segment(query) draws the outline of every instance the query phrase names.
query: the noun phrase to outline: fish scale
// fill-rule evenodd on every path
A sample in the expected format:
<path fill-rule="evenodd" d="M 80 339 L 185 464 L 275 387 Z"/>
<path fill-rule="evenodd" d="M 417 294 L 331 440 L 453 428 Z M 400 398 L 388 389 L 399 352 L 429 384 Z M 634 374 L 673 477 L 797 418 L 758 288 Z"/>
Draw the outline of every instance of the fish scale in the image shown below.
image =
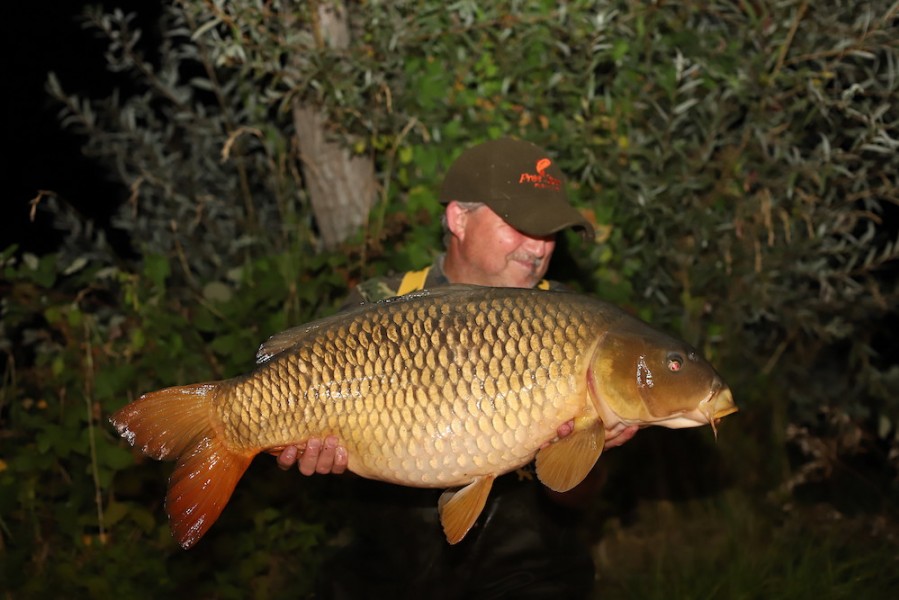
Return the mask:
<path fill-rule="evenodd" d="M 501 297 L 449 307 L 436 299 L 409 310 L 401 303 L 391 304 L 385 311 L 360 313 L 353 319 L 314 329 L 298 340 L 295 350 L 280 354 L 245 378 L 233 380 L 216 398 L 216 412 L 224 425 L 225 437 L 236 448 L 277 447 L 334 434 L 348 450 L 351 470 L 363 475 L 374 474 L 397 483 L 441 487 L 466 484 L 473 476 L 518 467 L 532 457 L 534 436 L 552 438 L 559 421 L 569 419 L 585 401 L 586 389 L 571 378 L 579 359 L 596 339 L 588 334 L 591 323 L 550 303 L 534 302 L 533 298 Z M 566 364 L 547 368 L 548 342 L 559 346 L 558 358 Z M 284 387 L 295 400 L 295 406 L 285 401 Z"/>
<path fill-rule="evenodd" d="M 305 443 L 309 439 L 335 435 L 348 452 L 348 468 L 359 475 L 401 485 L 462 489 L 446 492 L 438 507 L 447 541 L 454 544 L 465 536 L 483 509 L 494 478 L 536 459 L 537 478 L 555 491 L 567 491 L 584 479 L 602 452 L 606 430 L 618 432 L 629 425 L 687 427 L 709 424 L 736 410 L 730 391 L 714 370 L 689 347 L 608 304 L 579 294 L 519 289 L 451 286 L 366 305 L 277 334 L 259 347 L 257 368 L 248 374 L 223 381 L 168 388 L 147 394 L 114 414 L 110 420 L 125 439 L 153 458 L 178 460 L 169 483 L 166 504 L 173 533 L 184 548 L 195 544 L 215 521 L 255 455 Z M 573 424 L 570 434 L 558 438 L 562 424 Z"/>

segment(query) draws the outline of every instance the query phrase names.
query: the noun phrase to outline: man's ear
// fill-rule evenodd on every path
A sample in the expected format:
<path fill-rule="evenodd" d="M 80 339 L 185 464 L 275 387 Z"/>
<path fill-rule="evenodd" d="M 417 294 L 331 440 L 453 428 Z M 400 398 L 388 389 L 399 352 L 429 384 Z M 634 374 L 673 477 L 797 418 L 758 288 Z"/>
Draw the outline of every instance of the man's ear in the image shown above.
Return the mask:
<path fill-rule="evenodd" d="M 447 205 L 445 210 L 447 227 L 451 234 L 461 241 L 464 240 L 466 224 L 467 226 L 468 211 L 461 207 L 457 201 L 450 201 Z"/>

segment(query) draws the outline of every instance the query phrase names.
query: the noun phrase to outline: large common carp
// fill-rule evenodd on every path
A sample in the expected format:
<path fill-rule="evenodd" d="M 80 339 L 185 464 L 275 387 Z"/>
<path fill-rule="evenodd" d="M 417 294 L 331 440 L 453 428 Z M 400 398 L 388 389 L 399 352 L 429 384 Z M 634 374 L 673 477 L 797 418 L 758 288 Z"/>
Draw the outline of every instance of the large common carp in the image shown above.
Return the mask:
<path fill-rule="evenodd" d="M 449 543 L 461 541 L 482 511 L 495 477 L 535 460 L 538 479 L 552 490 L 567 491 L 584 479 L 602 452 L 605 430 L 632 424 L 689 427 L 711 423 L 737 410 L 730 391 L 712 367 L 689 347 L 607 303 L 574 293 L 468 286 L 451 286 L 369 304 L 277 334 L 259 348 L 257 367 L 251 373 L 223 381 L 169 388 L 147 394 L 113 414 L 110 421 L 127 441 L 152 458 L 178 460 L 170 480 L 166 505 L 174 537 L 185 549 L 197 542 L 217 519 L 254 456 L 313 438 L 335 434 L 348 451 L 349 469 L 361 476 L 407 486 L 460 489 L 444 493 L 439 504 L 441 522 Z M 574 431 L 559 440 L 556 429 L 574 419 Z"/>

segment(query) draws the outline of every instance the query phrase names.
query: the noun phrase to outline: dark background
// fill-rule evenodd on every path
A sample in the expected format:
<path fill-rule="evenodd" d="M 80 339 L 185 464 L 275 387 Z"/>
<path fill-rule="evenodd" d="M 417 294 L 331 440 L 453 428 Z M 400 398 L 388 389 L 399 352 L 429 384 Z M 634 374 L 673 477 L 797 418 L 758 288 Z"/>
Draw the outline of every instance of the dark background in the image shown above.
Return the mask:
<path fill-rule="evenodd" d="M 95 31 L 82 28 L 81 15 L 85 4 L 100 5 L 138 14 L 137 26 L 145 30 L 145 46 L 152 48 L 152 28 L 161 10 L 160 2 L 129 0 L 84 1 L 34 0 L 8 3 L 4 5 L 3 33 L 5 80 L 12 83 L 4 89 L 3 127 L 5 147 L 2 174 L 7 194 L 0 204 L 0 251 L 15 242 L 24 251 L 42 254 L 53 250 L 64 233 L 52 229 L 50 215 L 38 210 L 34 223 L 30 218 L 30 201 L 42 190 L 52 192 L 107 231 L 110 212 L 124 199 L 125 189 L 107 180 L 102 169 L 92 160 L 83 156 L 81 149 L 83 137 L 62 130 L 58 117 L 59 107 L 46 90 L 47 74 L 52 71 L 58 76 L 66 93 L 84 98 L 101 98 L 109 95 L 116 86 L 127 86 L 127 82 L 106 71 L 104 57 L 106 42 L 98 38 Z M 108 236 L 116 241 L 115 231 L 108 231 Z"/>

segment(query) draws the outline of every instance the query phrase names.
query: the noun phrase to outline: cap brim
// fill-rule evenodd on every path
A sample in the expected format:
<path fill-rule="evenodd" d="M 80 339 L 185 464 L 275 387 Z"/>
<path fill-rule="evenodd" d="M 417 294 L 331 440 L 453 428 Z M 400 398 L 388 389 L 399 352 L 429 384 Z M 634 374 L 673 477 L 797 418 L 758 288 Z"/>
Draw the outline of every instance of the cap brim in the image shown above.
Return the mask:
<path fill-rule="evenodd" d="M 576 209 L 568 205 L 557 205 L 555 206 L 547 206 L 542 210 L 532 210 L 528 212 L 514 211 L 506 211 L 499 207 L 493 208 L 501 218 L 517 230 L 528 235 L 538 237 L 551 235 L 568 228 L 576 229 L 587 241 L 594 239 L 595 235 L 595 230 L 592 224 Z"/>

